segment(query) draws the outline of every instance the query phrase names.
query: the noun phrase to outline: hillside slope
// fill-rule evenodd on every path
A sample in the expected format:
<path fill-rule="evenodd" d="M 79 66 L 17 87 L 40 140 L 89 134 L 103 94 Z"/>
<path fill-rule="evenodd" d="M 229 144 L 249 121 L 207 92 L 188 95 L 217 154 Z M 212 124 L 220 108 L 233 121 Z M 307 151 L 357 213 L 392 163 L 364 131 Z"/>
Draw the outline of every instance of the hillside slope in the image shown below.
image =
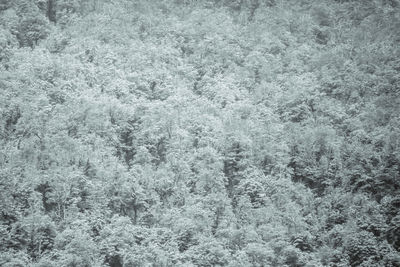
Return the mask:
<path fill-rule="evenodd" d="M 398 0 L 299 1 L 259 0 L 148 1 L 140 0 L 0 0 L 0 266 L 250 266 L 400 266 L 400 4 Z"/>

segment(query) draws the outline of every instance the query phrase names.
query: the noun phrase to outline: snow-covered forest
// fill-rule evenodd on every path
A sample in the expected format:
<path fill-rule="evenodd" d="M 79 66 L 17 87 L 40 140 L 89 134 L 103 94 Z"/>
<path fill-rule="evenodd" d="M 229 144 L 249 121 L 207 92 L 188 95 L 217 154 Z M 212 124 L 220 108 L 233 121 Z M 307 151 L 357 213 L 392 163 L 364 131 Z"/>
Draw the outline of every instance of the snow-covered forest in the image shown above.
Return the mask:
<path fill-rule="evenodd" d="M 68 0 L 0 0 L 0 266 L 9 267 L 68 267 L 213 266 L 342 267 L 346 266 L 383 267 L 400 267 L 400 0 Z"/>

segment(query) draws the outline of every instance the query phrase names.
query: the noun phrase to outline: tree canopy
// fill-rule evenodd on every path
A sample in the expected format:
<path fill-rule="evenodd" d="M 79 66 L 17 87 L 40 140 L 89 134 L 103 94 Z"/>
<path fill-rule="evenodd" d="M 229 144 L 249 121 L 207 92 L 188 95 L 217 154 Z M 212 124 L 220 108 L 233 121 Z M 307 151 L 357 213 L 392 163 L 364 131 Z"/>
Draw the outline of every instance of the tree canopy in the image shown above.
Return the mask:
<path fill-rule="evenodd" d="M 345 266 L 400 266 L 400 2 L 396 0 L 290 0 L 286 1 L 270 0 L 153 0 L 0 0 L 0 266 L 52 266 L 281 266 L 294 267 Z"/>

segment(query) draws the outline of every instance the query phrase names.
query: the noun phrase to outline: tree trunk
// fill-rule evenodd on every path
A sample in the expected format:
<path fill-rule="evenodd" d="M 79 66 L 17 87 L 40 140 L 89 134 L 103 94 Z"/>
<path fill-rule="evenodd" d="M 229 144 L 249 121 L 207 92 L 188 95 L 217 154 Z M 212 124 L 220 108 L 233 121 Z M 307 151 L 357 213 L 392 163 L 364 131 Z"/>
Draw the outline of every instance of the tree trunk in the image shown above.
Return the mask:
<path fill-rule="evenodd" d="M 53 0 L 48 0 L 47 3 L 47 14 L 46 14 L 49 20 L 52 22 L 56 23 L 56 16 L 55 1 Z"/>

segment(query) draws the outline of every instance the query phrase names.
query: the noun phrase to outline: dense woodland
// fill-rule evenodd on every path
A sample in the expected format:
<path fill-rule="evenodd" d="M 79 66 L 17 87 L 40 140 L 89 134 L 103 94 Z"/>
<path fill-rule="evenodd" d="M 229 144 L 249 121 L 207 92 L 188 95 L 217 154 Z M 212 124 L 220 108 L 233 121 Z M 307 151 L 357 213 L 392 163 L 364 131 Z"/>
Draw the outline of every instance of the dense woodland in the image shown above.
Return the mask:
<path fill-rule="evenodd" d="M 289 267 L 348 266 L 400 266 L 400 0 L 394 0 L 37 0 L 0 0 L 0 265 L 5 267 L 98 266 L 285 266 Z"/>

